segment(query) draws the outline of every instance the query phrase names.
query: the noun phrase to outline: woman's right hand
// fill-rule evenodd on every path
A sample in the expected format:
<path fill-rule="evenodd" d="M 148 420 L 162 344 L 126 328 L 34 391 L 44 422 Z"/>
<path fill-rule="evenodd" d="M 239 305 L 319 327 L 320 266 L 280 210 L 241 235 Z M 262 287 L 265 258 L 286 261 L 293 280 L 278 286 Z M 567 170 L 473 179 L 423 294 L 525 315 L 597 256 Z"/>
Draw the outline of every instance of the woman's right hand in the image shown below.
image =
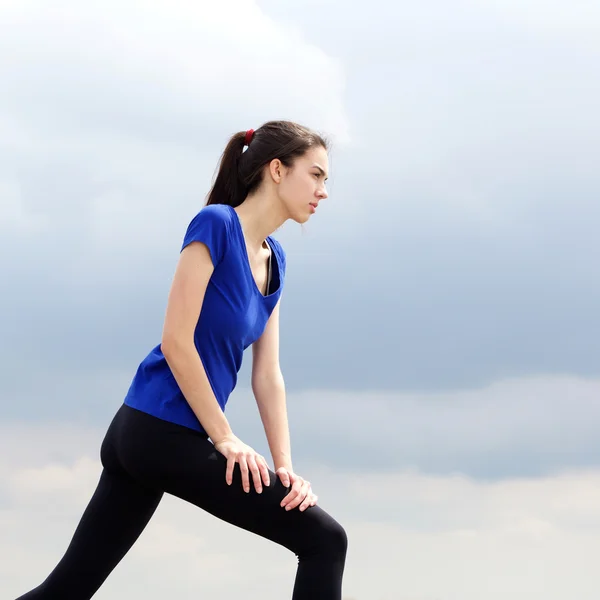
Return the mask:
<path fill-rule="evenodd" d="M 244 491 L 249 493 L 250 489 L 250 479 L 249 474 L 252 473 L 254 483 L 257 493 L 262 493 L 263 484 L 269 487 L 270 481 L 268 466 L 265 459 L 253 449 L 244 443 L 238 438 L 232 434 L 214 444 L 215 448 L 227 458 L 226 479 L 227 484 L 231 485 L 233 481 L 233 475 L 235 463 L 239 463 Z"/>

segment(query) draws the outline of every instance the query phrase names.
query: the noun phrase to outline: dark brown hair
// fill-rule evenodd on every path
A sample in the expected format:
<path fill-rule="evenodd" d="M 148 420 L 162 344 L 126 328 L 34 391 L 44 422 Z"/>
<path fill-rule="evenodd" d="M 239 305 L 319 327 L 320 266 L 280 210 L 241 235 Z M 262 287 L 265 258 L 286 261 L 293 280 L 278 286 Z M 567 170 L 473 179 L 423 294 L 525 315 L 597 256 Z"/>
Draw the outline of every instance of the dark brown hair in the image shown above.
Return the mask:
<path fill-rule="evenodd" d="M 295 159 L 303 155 L 311 148 L 321 146 L 328 151 L 328 142 L 320 135 L 305 127 L 290 121 L 269 121 L 255 131 L 248 147 L 244 152 L 246 131 L 238 132 L 231 137 L 221 157 L 216 178 L 207 198 L 207 204 L 227 204 L 234 207 L 239 206 L 250 193 L 257 189 L 262 180 L 263 168 L 273 160 L 278 159 L 288 168 L 292 166 Z"/>

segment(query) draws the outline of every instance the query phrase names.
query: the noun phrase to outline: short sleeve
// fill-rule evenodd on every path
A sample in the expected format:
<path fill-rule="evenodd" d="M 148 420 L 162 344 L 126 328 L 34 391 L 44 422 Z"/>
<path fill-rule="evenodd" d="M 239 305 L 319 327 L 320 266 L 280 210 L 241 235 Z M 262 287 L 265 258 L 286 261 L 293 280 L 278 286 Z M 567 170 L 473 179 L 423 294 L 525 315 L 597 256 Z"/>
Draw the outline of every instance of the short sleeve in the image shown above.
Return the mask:
<path fill-rule="evenodd" d="M 182 246 L 181 251 L 192 242 L 197 241 L 205 244 L 209 250 L 214 267 L 221 262 L 225 254 L 227 246 L 229 217 L 228 206 L 224 205 L 208 205 L 201 209 L 199 213 L 193 218 L 189 225 L 185 234 Z"/>
<path fill-rule="evenodd" d="M 273 246 L 275 250 L 277 256 L 279 268 L 279 272 L 281 283 L 283 283 L 285 279 L 286 267 L 286 253 L 279 241 L 272 237 L 269 239 L 274 242 Z"/>

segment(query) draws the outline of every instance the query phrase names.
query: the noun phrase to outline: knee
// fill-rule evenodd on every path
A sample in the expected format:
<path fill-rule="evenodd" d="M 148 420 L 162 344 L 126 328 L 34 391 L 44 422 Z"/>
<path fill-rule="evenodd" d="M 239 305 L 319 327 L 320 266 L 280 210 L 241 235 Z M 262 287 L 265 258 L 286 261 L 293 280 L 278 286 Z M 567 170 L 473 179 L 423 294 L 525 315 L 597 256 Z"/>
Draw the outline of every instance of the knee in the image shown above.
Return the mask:
<path fill-rule="evenodd" d="M 336 522 L 336 526 L 334 536 L 334 544 L 339 556 L 345 558 L 347 552 L 348 544 L 348 538 L 347 533 L 343 526 Z"/>
<path fill-rule="evenodd" d="M 323 525 L 319 534 L 319 545 L 322 551 L 335 560 L 344 560 L 346 556 L 348 545 L 348 536 L 343 526 L 333 519 Z"/>

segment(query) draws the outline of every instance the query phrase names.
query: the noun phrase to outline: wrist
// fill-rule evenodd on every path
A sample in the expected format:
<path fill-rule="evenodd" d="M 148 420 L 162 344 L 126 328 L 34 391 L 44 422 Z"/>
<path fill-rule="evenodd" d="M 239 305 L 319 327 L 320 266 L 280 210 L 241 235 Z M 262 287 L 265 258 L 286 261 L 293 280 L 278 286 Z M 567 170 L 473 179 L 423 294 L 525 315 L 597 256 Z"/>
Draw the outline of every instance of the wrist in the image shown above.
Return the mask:
<path fill-rule="evenodd" d="M 293 467 L 292 462 L 290 457 L 281 457 L 273 458 L 275 470 L 276 471 L 281 468 L 285 468 L 289 472 L 293 473 Z"/>
<path fill-rule="evenodd" d="M 231 441 L 236 439 L 236 437 L 231 430 L 225 431 L 219 433 L 214 436 L 209 436 L 212 442 L 215 446 L 222 443 L 226 441 Z"/>

